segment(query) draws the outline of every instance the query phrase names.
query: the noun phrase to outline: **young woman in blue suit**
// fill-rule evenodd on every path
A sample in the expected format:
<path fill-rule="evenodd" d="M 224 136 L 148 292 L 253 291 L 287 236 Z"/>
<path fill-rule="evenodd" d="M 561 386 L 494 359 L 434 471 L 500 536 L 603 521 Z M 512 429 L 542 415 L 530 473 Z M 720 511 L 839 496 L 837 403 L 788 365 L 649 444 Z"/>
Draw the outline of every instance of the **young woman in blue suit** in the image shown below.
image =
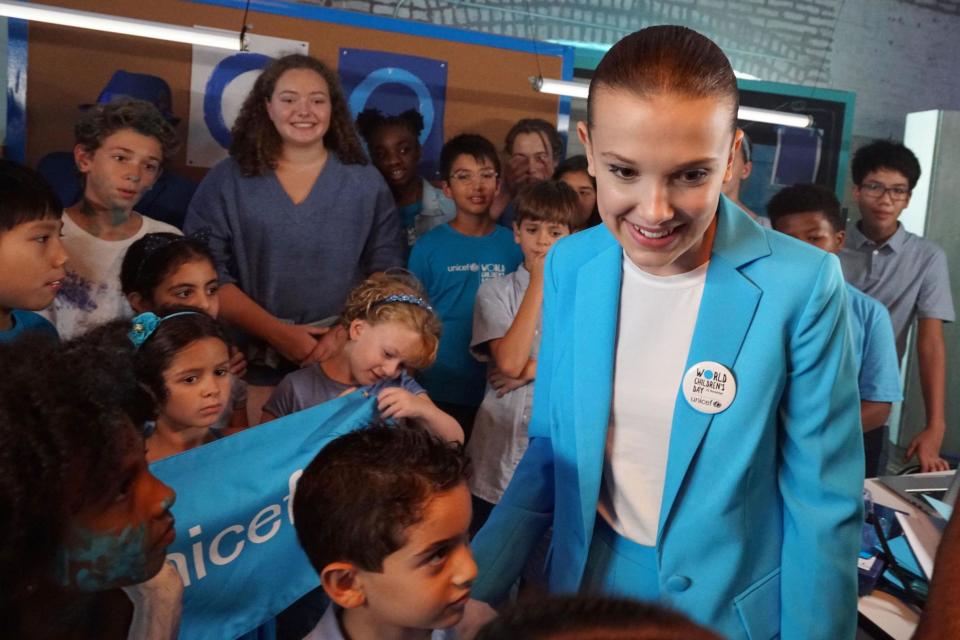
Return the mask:
<path fill-rule="evenodd" d="M 716 44 L 684 27 L 661 26 L 638 31 L 614 45 L 597 68 L 591 84 L 587 121 L 577 127 L 597 183 L 598 208 L 605 224 L 562 240 L 552 249 L 546 265 L 543 328 L 528 449 L 504 497 L 472 544 L 480 570 L 473 597 L 492 603 L 502 599 L 547 526 L 554 525 L 547 569 L 552 592 L 594 591 L 661 601 L 733 639 L 853 639 L 856 620 L 856 561 L 859 542 L 863 459 L 856 380 L 848 342 L 844 281 L 835 257 L 759 226 L 720 193 L 742 139 L 736 128 L 738 93 L 731 65 Z"/>

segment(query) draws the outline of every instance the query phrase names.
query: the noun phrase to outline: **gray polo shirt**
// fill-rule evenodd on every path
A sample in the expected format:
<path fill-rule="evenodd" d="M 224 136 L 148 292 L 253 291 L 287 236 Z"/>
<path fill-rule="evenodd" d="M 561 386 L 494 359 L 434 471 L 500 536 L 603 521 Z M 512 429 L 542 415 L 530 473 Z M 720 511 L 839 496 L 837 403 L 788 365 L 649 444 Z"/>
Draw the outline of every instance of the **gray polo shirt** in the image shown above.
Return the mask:
<path fill-rule="evenodd" d="M 840 254 L 841 264 L 846 280 L 855 287 L 884 304 L 890 313 L 896 339 L 898 356 L 902 357 L 905 350 L 907 333 L 915 318 L 934 318 L 949 322 L 955 319 L 946 254 L 937 244 L 907 231 L 901 224 L 896 233 L 882 245 L 878 245 L 863 235 L 857 224 L 848 229 L 845 245 Z"/>

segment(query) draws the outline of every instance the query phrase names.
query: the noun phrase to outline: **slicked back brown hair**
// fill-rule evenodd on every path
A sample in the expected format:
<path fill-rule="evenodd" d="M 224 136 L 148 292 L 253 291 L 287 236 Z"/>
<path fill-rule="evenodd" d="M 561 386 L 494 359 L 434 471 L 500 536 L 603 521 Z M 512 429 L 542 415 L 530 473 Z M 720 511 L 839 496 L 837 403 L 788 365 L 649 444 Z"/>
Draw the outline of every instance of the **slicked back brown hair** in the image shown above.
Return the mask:
<path fill-rule="evenodd" d="M 591 81 L 588 102 L 588 125 L 592 127 L 595 96 L 598 89 L 627 89 L 641 96 L 672 93 L 697 98 L 713 96 L 731 101 L 731 130 L 735 132 L 739 95 L 733 68 L 723 51 L 710 39 L 687 27 L 672 25 L 661 25 L 640 30 L 621 39 L 606 53 L 596 69 Z"/>
<path fill-rule="evenodd" d="M 231 132 L 230 155 L 239 163 L 243 175 L 256 176 L 275 168 L 282 150 L 282 141 L 267 112 L 267 103 L 273 95 L 278 80 L 287 70 L 308 69 L 320 75 L 327 84 L 331 106 L 331 118 L 329 128 L 323 139 L 324 146 L 344 164 L 367 164 L 368 160 L 356 134 L 343 92 L 335 73 L 319 60 L 309 56 L 298 54 L 291 54 L 275 60 L 263 70 L 244 102 Z"/>

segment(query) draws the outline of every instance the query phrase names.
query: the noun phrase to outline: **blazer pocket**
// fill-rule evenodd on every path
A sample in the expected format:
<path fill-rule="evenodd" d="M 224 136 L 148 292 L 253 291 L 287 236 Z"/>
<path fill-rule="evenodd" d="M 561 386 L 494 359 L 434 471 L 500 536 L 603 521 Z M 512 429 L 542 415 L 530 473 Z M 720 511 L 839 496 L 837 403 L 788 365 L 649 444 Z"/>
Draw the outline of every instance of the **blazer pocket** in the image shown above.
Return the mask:
<path fill-rule="evenodd" d="M 735 598 L 734 603 L 749 640 L 771 640 L 780 636 L 780 568 L 778 568 L 754 583 Z"/>

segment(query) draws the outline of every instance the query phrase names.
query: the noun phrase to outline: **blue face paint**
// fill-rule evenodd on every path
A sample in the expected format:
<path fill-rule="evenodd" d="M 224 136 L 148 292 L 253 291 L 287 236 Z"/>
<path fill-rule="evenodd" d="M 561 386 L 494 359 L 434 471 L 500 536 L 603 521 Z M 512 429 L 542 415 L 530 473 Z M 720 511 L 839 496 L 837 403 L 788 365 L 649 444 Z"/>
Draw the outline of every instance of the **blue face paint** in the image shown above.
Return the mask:
<path fill-rule="evenodd" d="M 85 591 L 99 591 L 142 582 L 150 578 L 157 567 L 151 566 L 147 545 L 147 527 L 145 523 L 134 526 L 128 526 L 119 532 L 94 531 L 83 527 L 74 527 L 68 538 L 69 546 L 59 551 L 58 580 L 63 586 L 76 588 Z"/>

